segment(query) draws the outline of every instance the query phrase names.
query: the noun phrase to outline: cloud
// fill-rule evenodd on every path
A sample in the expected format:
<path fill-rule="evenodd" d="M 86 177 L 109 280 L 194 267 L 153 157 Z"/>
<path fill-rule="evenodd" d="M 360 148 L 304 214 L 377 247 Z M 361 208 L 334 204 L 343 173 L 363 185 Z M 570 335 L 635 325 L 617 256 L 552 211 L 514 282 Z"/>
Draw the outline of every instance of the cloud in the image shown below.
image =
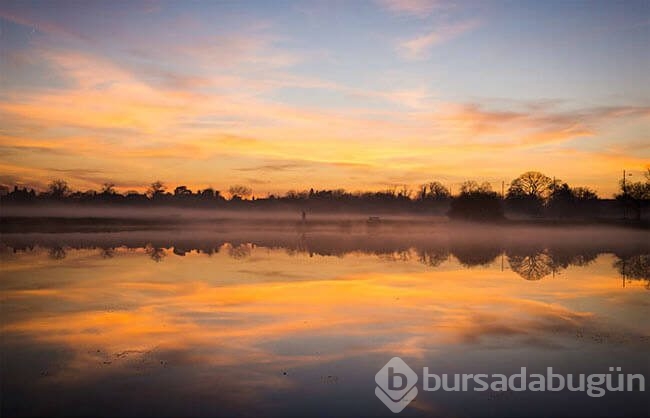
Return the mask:
<path fill-rule="evenodd" d="M 20 25 L 32 28 L 34 32 L 38 31 L 39 32 L 51 35 L 55 35 L 67 38 L 84 39 L 82 35 L 74 32 L 62 25 L 57 24 L 47 20 L 38 18 L 17 10 L 4 9 L 0 9 L 0 18 L 14 23 Z M 4 2 L 2 6 L 7 6 L 10 4 Z"/>
<path fill-rule="evenodd" d="M 596 107 L 567 111 L 568 104 L 551 101 L 540 103 L 445 103 L 432 92 L 426 83 L 392 84 L 387 88 L 359 87 L 289 72 L 285 63 L 250 56 L 274 45 L 274 36 L 268 34 L 264 41 L 241 41 L 234 50 L 226 47 L 224 55 L 218 55 L 218 45 L 236 36 L 212 37 L 212 49 L 190 48 L 177 50 L 182 61 L 191 59 L 199 65 L 176 68 L 158 60 L 158 51 L 132 66 L 120 59 L 93 51 L 37 46 L 29 53 L 36 53 L 66 81 L 65 85 L 25 90 L 11 88 L 3 93 L 0 116 L 6 122 L 0 129 L 0 144 L 6 152 L 0 159 L 7 175 L 35 182 L 49 180 L 55 173 L 50 168 L 78 167 L 78 157 L 84 157 L 84 167 L 106 172 L 107 176 L 71 172 L 71 185 L 76 188 L 94 187 L 109 179 L 119 184 L 143 184 L 159 176 L 165 181 L 203 187 L 215 179 L 217 188 L 243 181 L 246 172 L 264 174 L 260 193 L 304 187 L 383 188 L 387 183 L 418 184 L 441 172 L 455 179 L 460 167 L 477 166 L 472 175 L 479 179 L 511 169 L 514 176 L 520 168 L 542 159 L 549 173 L 562 168 L 570 149 L 588 146 L 602 150 L 601 144 L 622 147 L 629 141 L 617 141 L 620 136 L 644 144 L 650 107 L 641 105 Z M 288 87 L 320 90 L 346 98 L 345 107 L 326 106 L 318 102 L 296 105 L 273 94 Z M 435 34 L 410 46 L 412 56 L 425 56 L 431 48 L 467 31 L 479 23 L 468 22 L 440 28 Z M 598 171 L 607 174 L 607 164 L 618 164 L 620 160 L 601 158 Z M 599 174 L 594 167 L 581 167 L 586 176 Z M 540 150 L 554 150 L 555 158 L 546 160 Z M 638 147 L 622 154 L 645 156 Z M 232 63 L 228 63 L 229 50 L 234 53 Z"/>
<path fill-rule="evenodd" d="M 251 167 L 247 167 L 237 168 L 236 170 L 245 172 L 250 171 L 282 171 L 293 170 L 297 169 L 304 168 L 305 164 L 303 163 L 297 163 L 294 162 L 290 163 L 276 163 L 260 165 Z"/>
<path fill-rule="evenodd" d="M 383 8 L 393 13 L 400 15 L 406 15 L 424 18 L 430 15 L 437 8 L 443 7 L 443 4 L 437 0 L 377 0 L 377 3 Z"/>
<path fill-rule="evenodd" d="M 414 60 L 421 60 L 427 58 L 430 51 L 433 47 L 450 41 L 460 36 L 477 28 L 481 23 L 477 20 L 468 20 L 452 24 L 445 25 L 426 33 L 411 39 L 398 43 L 398 52 L 407 59 Z"/>

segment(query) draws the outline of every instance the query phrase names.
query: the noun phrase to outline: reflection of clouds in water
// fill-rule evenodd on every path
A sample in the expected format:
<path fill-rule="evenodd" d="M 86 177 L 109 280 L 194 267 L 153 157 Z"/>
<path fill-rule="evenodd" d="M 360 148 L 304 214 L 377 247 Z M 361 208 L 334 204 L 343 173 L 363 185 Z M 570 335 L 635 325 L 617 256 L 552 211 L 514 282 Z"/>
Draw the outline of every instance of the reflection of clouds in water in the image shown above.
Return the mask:
<path fill-rule="evenodd" d="M 582 313 L 544 304 L 519 301 L 517 295 L 518 289 L 505 284 L 493 270 L 477 270 L 469 276 L 461 269 L 403 274 L 380 275 L 368 272 L 347 276 L 330 276 L 324 271 L 322 280 L 294 281 L 299 276 L 286 266 L 271 270 L 263 269 L 258 276 L 256 268 L 237 270 L 246 277 L 264 276 L 277 281 L 265 282 L 216 284 L 204 279 L 157 279 L 154 272 L 148 273 L 145 265 L 134 258 L 136 271 L 124 270 L 124 276 L 101 277 L 99 270 L 93 286 L 83 283 L 69 283 L 55 293 L 24 293 L 8 292 L 6 297 L 30 297 L 36 304 L 40 297 L 50 297 L 45 307 L 53 309 L 61 304 L 72 304 L 77 307 L 70 313 L 51 315 L 45 318 L 24 318 L 27 322 L 8 324 L 10 329 L 36 332 L 42 340 L 56 340 L 62 336 L 93 343 L 126 341 L 144 347 L 150 346 L 149 339 L 174 346 L 177 335 L 184 335 L 182 345 L 194 341 L 199 346 L 210 341 L 240 341 L 236 348 L 253 347 L 257 338 L 279 338 L 297 333 L 307 336 L 325 332 L 346 335 L 350 339 L 357 333 L 385 340 L 387 334 L 422 336 L 435 329 L 436 342 L 453 343 L 490 331 L 490 327 L 480 328 L 481 318 L 491 318 L 490 323 L 503 329 L 532 330 L 536 333 L 542 332 L 540 327 L 532 326 L 544 318 L 549 323 L 553 317 L 562 325 L 568 318 L 576 321 L 582 318 Z M 99 293 L 115 306 L 128 307 L 120 310 L 97 311 L 94 303 Z M 186 276 L 183 259 L 166 259 L 182 277 Z M 356 263 L 356 259 L 345 259 L 340 262 L 350 265 Z M 276 253 L 269 253 L 268 260 L 276 257 Z M 404 323 L 410 324 L 408 329 L 402 328 Z M 141 344 L 136 343 L 138 338 L 144 338 Z M 120 262 L 119 258 L 108 262 Z"/>
<path fill-rule="evenodd" d="M 561 282 L 550 280 L 532 284 L 519 280 L 505 280 L 516 275 L 509 271 L 501 272 L 498 266 L 469 270 L 449 257 L 445 246 L 423 251 L 416 248 L 380 259 L 361 252 L 351 253 L 342 258 L 289 256 L 285 251 L 242 244 L 226 245 L 213 257 L 206 257 L 185 245 L 176 247 L 186 256 L 172 256 L 172 251 L 151 245 L 137 251 L 117 249 L 114 259 L 102 259 L 96 250 L 78 251 L 69 248 L 66 260 L 49 260 L 42 251 L 19 259 L 26 267 L 3 281 L 3 345 L 18 362 L 23 347 L 64 347 L 66 356 L 55 356 L 32 374 L 23 363 L 26 379 L 39 378 L 40 369 L 47 370 L 52 383 L 84 393 L 84 387 L 99 385 L 114 389 L 136 377 L 156 380 L 147 387 L 177 391 L 185 396 L 211 396 L 214 390 L 224 390 L 214 397 L 229 400 L 233 409 L 256 403 L 262 393 L 292 392 L 305 385 L 307 370 L 314 370 L 315 379 L 330 374 L 332 365 L 347 361 L 355 362 L 339 373 L 346 379 L 377 372 L 358 359 L 384 359 L 394 355 L 423 359 L 473 350 L 561 350 L 580 348 L 591 354 L 597 342 L 591 339 L 616 329 L 624 342 L 609 341 L 637 353 L 649 349 L 640 337 L 649 331 L 643 323 L 616 322 L 610 312 L 632 312 L 645 307 L 628 303 L 624 296 L 636 296 L 635 288 L 612 299 L 612 256 L 604 256 L 591 265 L 572 270 L 572 280 Z M 142 253 L 171 255 L 157 266 L 142 257 Z M 57 269 L 34 276 L 38 260 Z M 33 289 L 34 282 L 23 281 L 24 277 L 37 277 L 44 289 Z M 92 281 L 85 280 L 87 271 L 78 267 L 92 266 Z M 545 265 L 553 262 L 550 252 L 542 252 Z M 428 260 L 446 260 L 430 270 Z M 240 262 L 244 259 L 262 259 L 263 263 Z M 599 269 L 595 277 L 586 267 Z M 590 337 L 576 338 L 577 330 Z"/>

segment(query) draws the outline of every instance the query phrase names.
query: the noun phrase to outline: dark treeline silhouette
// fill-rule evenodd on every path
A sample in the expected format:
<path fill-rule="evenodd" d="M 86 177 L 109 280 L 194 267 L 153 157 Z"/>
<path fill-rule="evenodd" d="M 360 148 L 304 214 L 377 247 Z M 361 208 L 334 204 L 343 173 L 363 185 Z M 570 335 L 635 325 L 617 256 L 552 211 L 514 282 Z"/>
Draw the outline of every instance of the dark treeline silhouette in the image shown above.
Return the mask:
<path fill-rule="evenodd" d="M 283 210 L 287 209 L 314 212 L 340 212 L 355 211 L 370 213 L 410 212 L 448 215 L 453 218 L 472 220 L 498 220 L 506 216 L 541 218 L 580 218 L 619 217 L 641 219 L 650 206 L 650 168 L 643 182 L 621 182 L 620 191 L 613 200 L 599 198 L 596 192 L 585 187 L 572 187 L 562 181 L 534 171 L 525 172 L 512 181 L 503 195 L 494 191 L 489 183 L 464 182 L 455 196 L 441 183 L 436 181 L 421 185 L 417 191 L 404 187 L 375 192 L 348 192 L 343 189 L 290 191 L 281 196 L 271 194 L 263 198 L 255 197 L 251 188 L 241 185 L 233 185 L 228 189 L 228 199 L 220 191 L 210 188 L 194 191 L 183 185 L 175 187 L 171 192 L 162 181 L 153 182 L 145 192 L 129 191 L 123 193 L 117 192 L 114 184 L 105 183 L 100 190 L 72 191 L 65 180 L 53 180 L 42 193 L 26 187 L 14 186 L 13 190 L 3 185 L 0 195 L 0 203 L 4 205 L 37 205 L 42 204 L 157 207 L 168 206 L 200 208 Z"/>
<path fill-rule="evenodd" d="M 491 185 L 487 183 L 478 184 L 473 181 L 466 181 L 461 185 L 460 194 L 452 200 L 449 216 L 453 218 L 484 221 L 491 220 L 497 220 L 504 217 L 504 208 L 500 198 L 496 192 L 492 191 Z"/>

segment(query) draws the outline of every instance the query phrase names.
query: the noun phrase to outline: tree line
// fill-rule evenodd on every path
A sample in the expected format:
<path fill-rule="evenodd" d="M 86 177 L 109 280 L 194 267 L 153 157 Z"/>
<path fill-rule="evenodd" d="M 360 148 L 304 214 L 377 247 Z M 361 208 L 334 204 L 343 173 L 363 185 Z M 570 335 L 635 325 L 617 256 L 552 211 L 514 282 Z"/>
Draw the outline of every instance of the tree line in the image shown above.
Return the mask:
<path fill-rule="evenodd" d="M 481 183 L 471 180 L 462 183 L 458 194 L 453 195 L 447 186 L 438 181 L 422 184 L 415 190 L 403 187 L 374 192 L 349 192 L 343 189 L 289 191 L 282 195 L 270 194 L 263 198 L 255 198 L 252 188 L 242 185 L 232 185 L 227 192 L 227 196 L 212 188 L 194 191 L 183 185 L 170 189 L 161 181 L 154 181 L 143 194 L 135 190 L 119 193 L 111 182 L 103 184 L 100 190 L 73 191 L 65 180 L 57 179 L 49 183 L 45 191 L 39 192 L 32 188 L 14 186 L 13 191 L 4 186 L 0 193 L 0 203 L 5 204 L 35 204 L 42 203 L 155 206 L 163 205 L 205 208 L 256 208 L 267 209 L 298 208 L 302 210 L 324 211 L 341 210 L 399 211 L 403 210 L 447 214 L 453 218 L 481 220 L 493 220 L 503 218 L 506 212 L 536 217 L 573 217 L 578 216 L 597 217 L 602 206 L 596 192 L 586 187 L 573 187 L 565 182 L 536 171 L 528 171 L 513 179 L 504 194 L 494 191 L 490 183 Z M 650 200 L 650 169 L 647 169 L 644 181 L 632 182 L 621 181 L 620 189 L 615 198 L 623 209 L 623 215 L 640 219 L 642 210 L 647 207 Z"/>

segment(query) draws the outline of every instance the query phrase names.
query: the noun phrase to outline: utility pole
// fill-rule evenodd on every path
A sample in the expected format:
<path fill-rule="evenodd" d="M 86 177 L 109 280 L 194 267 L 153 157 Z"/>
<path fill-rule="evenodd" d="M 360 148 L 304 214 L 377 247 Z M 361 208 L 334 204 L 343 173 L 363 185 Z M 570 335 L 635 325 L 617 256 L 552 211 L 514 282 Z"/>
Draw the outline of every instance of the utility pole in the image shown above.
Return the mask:
<path fill-rule="evenodd" d="M 623 283 L 623 288 L 625 288 L 626 274 L 626 260 L 627 259 L 623 258 L 623 267 L 622 271 Z"/>
<path fill-rule="evenodd" d="M 505 183 L 506 182 L 502 181 L 502 199 L 505 199 L 504 187 Z"/>
<path fill-rule="evenodd" d="M 623 204 L 623 219 L 627 219 L 627 197 L 626 182 L 626 178 L 629 174 L 630 177 L 633 173 L 626 174 L 626 170 L 624 168 L 623 173 L 622 185 L 623 193 L 623 200 L 622 198 Z"/>
<path fill-rule="evenodd" d="M 622 187 L 623 189 L 623 200 L 622 198 L 623 206 L 623 219 L 626 219 L 626 188 L 625 183 L 626 179 L 626 171 L 624 168 L 623 173 Z M 625 280 L 622 282 L 625 283 Z"/>

